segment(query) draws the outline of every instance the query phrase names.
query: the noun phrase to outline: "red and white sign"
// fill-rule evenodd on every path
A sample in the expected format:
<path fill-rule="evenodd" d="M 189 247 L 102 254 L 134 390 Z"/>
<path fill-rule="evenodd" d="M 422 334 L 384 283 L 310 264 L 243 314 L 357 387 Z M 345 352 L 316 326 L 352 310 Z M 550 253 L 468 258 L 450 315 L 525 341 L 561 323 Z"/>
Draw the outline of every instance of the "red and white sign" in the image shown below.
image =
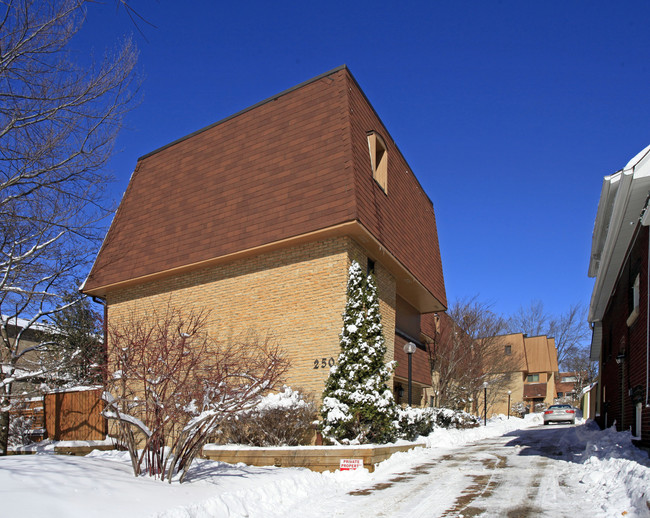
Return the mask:
<path fill-rule="evenodd" d="M 340 471 L 344 471 L 355 470 L 363 468 L 363 459 L 340 459 Z"/>

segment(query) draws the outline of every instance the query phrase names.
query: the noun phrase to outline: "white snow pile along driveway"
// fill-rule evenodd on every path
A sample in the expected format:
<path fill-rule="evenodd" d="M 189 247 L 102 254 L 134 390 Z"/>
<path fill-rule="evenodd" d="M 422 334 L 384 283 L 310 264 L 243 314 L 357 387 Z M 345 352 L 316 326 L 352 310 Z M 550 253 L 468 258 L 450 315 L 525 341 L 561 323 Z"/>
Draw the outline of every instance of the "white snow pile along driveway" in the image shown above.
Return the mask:
<path fill-rule="evenodd" d="M 595 498 L 604 499 L 610 502 L 619 501 L 623 498 L 627 497 L 638 512 L 650 516 L 650 464 L 648 454 L 632 445 L 630 432 L 616 432 L 614 428 L 600 431 L 594 423 L 590 422 L 587 426 L 591 432 L 584 451 L 581 455 L 580 464 L 582 471 L 580 482 L 586 485 L 590 494 Z"/>
<path fill-rule="evenodd" d="M 145 477 L 133 478 L 127 455 L 122 452 L 94 452 L 86 457 L 68 457 L 44 453 L 0 458 L 0 499 L 3 516 L 38 517 L 162 517 L 166 518 L 312 516 L 331 516 L 334 510 L 343 517 L 344 510 L 335 507 L 350 502 L 352 490 L 379 482 L 394 474 L 406 471 L 435 450 L 450 451 L 457 447 L 489 437 L 496 437 L 517 429 L 538 426 L 542 423 L 539 414 L 522 419 L 495 418 L 489 421 L 487 426 L 469 430 L 437 430 L 426 438 L 428 448 L 397 454 L 379 465 L 373 474 L 363 470 L 352 472 L 316 473 L 300 468 L 255 467 L 196 460 L 184 484 L 162 482 Z M 592 422 L 574 428 L 575 432 L 568 435 L 571 449 L 580 453 L 573 462 L 563 463 L 575 484 L 585 486 L 589 495 L 603 510 L 614 509 L 610 504 L 624 500 L 633 504 L 627 516 L 650 516 L 650 464 L 647 454 L 633 447 L 629 433 L 618 433 L 612 430 L 600 431 Z M 566 515 L 566 509 L 557 508 L 557 516 Z M 549 510 L 555 509 L 549 501 Z"/>

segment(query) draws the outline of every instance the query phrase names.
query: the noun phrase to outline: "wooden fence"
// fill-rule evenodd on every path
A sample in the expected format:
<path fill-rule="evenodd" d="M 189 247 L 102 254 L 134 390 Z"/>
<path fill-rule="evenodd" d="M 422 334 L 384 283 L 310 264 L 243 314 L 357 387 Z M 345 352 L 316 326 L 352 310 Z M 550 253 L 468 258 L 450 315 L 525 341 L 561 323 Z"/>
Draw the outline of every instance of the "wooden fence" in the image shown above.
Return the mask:
<path fill-rule="evenodd" d="M 45 426 L 48 437 L 53 440 L 100 440 L 105 439 L 107 432 L 107 419 L 101 415 L 105 403 L 101 400 L 102 388 L 51 393 L 44 396 L 44 404 Z"/>
<path fill-rule="evenodd" d="M 10 411 L 11 419 L 18 418 L 23 418 L 27 420 L 27 425 L 24 432 L 27 438 L 33 441 L 41 441 L 46 437 L 46 433 L 44 416 L 43 397 L 34 397 L 36 398 L 22 399 L 18 398 Z"/>

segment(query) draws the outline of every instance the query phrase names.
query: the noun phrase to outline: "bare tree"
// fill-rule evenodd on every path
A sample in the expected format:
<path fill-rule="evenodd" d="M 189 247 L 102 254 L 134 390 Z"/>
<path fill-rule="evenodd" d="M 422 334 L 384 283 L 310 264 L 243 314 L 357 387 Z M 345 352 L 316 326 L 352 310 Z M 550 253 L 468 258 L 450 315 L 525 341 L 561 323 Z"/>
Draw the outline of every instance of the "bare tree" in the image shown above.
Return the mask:
<path fill-rule="evenodd" d="M 534 301 L 527 307 L 520 307 L 518 311 L 509 321 L 508 326 L 511 332 L 522 332 L 531 336 L 546 335 L 554 338 L 557 351 L 558 361 L 561 370 L 568 369 L 567 360 L 581 350 L 585 348 L 590 336 L 590 329 L 586 319 L 586 311 L 583 305 L 579 303 L 571 305 L 564 314 L 556 316 L 546 313 L 542 301 Z"/>
<path fill-rule="evenodd" d="M 574 395 L 570 404 L 577 405 L 581 397 L 583 389 L 587 387 L 597 380 L 598 368 L 597 362 L 590 360 L 590 350 L 586 347 L 576 347 L 566 357 L 564 363 L 567 372 L 570 372 L 575 379 L 574 390 Z"/>
<path fill-rule="evenodd" d="M 538 336 L 546 334 L 549 327 L 550 319 L 545 311 L 543 303 L 538 300 L 534 300 L 527 306 L 520 306 L 516 314 L 510 318 L 509 328 L 511 332 L 515 333 L 522 332 L 531 336 Z"/>
<path fill-rule="evenodd" d="M 23 344 L 26 334 L 44 318 L 76 304 L 79 299 L 65 300 L 64 294 L 74 279 L 85 275 L 101 235 L 98 225 L 109 212 L 101 203 L 106 176 L 102 169 L 110 155 L 124 115 L 131 105 L 136 87 L 134 71 L 138 53 L 128 39 L 93 66 L 79 66 L 70 59 L 69 43 L 84 22 L 86 2 L 82 0 L 18 0 L 0 3 L 0 332 L 0 455 L 6 453 L 10 406 L 12 402 L 12 386 L 19 376 L 31 375 L 18 367 L 26 354 L 44 352 L 48 342 L 27 347 Z M 16 335 L 8 331 L 19 318 L 26 321 Z"/>
<path fill-rule="evenodd" d="M 479 410 L 479 401 L 483 392 L 483 383 L 489 382 L 488 406 L 494 403 L 496 395 L 506 390 L 510 382 L 510 373 L 520 369 L 520 359 L 515 354 L 505 355 L 502 341 L 498 337 L 505 332 L 507 322 L 492 311 L 489 304 L 479 301 L 475 298 L 456 301 L 450 307 L 447 314 L 442 317 L 441 331 L 435 344 L 433 361 L 434 377 L 434 390 L 438 392 L 439 405 L 456 409 Z"/>
<path fill-rule="evenodd" d="M 270 338 L 261 339 L 251 334 L 241 339 L 219 342 L 210 337 L 206 330 L 208 314 L 204 312 L 183 312 L 169 305 L 162 311 L 149 310 L 146 319 L 134 313 L 108 326 L 109 369 L 104 397 L 107 403 L 106 416 L 118 422 L 120 441 L 128 448 L 135 476 L 142 472 L 171 481 L 173 476 L 179 472 L 181 482 L 194 459 L 208 439 L 225 420 L 236 418 L 238 413 L 251 409 L 266 392 L 274 390 L 288 369 L 288 361 Z"/>

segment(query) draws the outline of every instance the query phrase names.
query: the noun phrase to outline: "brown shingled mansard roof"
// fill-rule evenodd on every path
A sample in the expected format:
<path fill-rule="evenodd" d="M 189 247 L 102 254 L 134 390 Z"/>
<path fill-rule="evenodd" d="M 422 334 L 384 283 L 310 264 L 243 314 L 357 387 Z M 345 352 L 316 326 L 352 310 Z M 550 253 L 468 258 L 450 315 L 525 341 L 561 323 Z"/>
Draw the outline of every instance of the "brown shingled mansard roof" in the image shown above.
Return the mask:
<path fill-rule="evenodd" d="M 167 145 L 140 158 L 83 291 L 101 297 L 111 290 L 251 253 L 289 244 L 293 240 L 315 239 L 336 235 L 351 235 L 393 271 L 400 291 L 422 312 L 443 310 L 446 302 L 434 211 L 431 203 L 371 105 L 345 65 L 274 96 L 236 114 Z M 367 134 L 376 131 L 386 144 L 388 155 L 388 180 L 386 192 L 373 180 Z"/>

